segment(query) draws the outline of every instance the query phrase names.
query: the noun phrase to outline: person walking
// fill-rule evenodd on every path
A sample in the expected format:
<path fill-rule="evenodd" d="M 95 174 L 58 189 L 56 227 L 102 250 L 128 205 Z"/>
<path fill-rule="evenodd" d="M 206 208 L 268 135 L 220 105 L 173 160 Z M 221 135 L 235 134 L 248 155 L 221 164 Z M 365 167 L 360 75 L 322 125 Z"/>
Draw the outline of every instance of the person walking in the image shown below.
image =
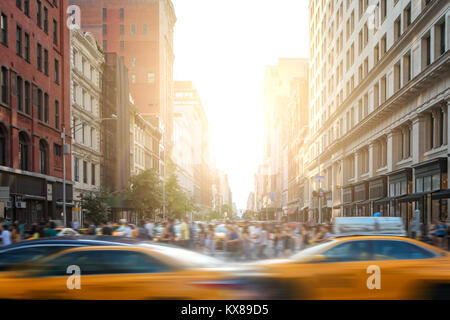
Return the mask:
<path fill-rule="evenodd" d="M 2 225 L 1 230 L 2 231 L 0 237 L 2 241 L 2 245 L 5 246 L 9 245 L 12 243 L 11 238 L 11 233 L 10 233 L 8 225 L 6 223 Z"/>
<path fill-rule="evenodd" d="M 230 259 L 232 260 L 236 259 L 239 252 L 240 240 L 239 235 L 237 230 L 233 225 L 229 224 L 228 226 L 229 230 L 229 235 L 226 245 L 227 243 L 227 250 L 230 254 Z"/>
<path fill-rule="evenodd" d="M 242 257 L 246 260 L 251 260 L 252 258 L 251 252 L 252 246 L 252 239 L 250 235 L 248 226 L 246 225 L 245 225 L 241 233 L 242 249 Z"/>
<path fill-rule="evenodd" d="M 104 220 L 101 224 L 101 231 L 102 235 L 106 235 L 111 236 L 112 234 L 112 229 L 110 225 L 105 221 Z"/>
<path fill-rule="evenodd" d="M 203 252 L 205 245 L 205 244 L 207 233 L 202 223 L 198 223 L 198 231 L 196 237 L 196 244 L 195 246 L 197 251 L 202 252 Z"/>
<path fill-rule="evenodd" d="M 20 230 L 17 224 L 15 222 L 12 226 L 11 239 L 13 243 L 16 243 L 21 241 L 21 235 Z"/>
<path fill-rule="evenodd" d="M 40 236 L 39 232 L 39 228 L 38 228 L 37 224 L 33 223 L 31 229 L 30 234 L 32 239 L 38 239 Z"/>
<path fill-rule="evenodd" d="M 187 249 L 188 247 L 189 249 L 190 231 L 189 220 L 186 216 L 183 220 L 183 222 L 180 227 L 181 235 L 180 242 L 181 240 L 181 246 Z"/>
<path fill-rule="evenodd" d="M 216 252 L 215 251 L 216 238 L 214 228 L 214 226 L 210 224 L 209 226 L 208 224 L 208 230 L 206 234 L 205 248 L 206 254 L 213 256 L 214 256 Z"/>
<path fill-rule="evenodd" d="M 146 219 L 145 228 L 147 231 L 148 238 L 151 240 L 153 240 L 153 233 L 154 225 L 150 219 L 148 218 Z"/>
<path fill-rule="evenodd" d="M 57 231 L 55 229 L 55 223 L 52 221 L 50 221 L 47 225 L 47 227 L 44 231 L 45 238 L 46 237 L 53 237 L 57 236 Z"/>
<path fill-rule="evenodd" d="M 122 235 L 123 237 L 132 238 L 132 229 L 127 221 L 124 224 L 124 229 L 122 233 Z"/>
<path fill-rule="evenodd" d="M 259 259 L 264 259 L 268 257 L 265 254 L 265 250 L 267 246 L 268 242 L 268 235 L 267 228 L 265 224 L 263 224 L 261 228 L 259 243 L 258 254 L 257 254 Z"/>

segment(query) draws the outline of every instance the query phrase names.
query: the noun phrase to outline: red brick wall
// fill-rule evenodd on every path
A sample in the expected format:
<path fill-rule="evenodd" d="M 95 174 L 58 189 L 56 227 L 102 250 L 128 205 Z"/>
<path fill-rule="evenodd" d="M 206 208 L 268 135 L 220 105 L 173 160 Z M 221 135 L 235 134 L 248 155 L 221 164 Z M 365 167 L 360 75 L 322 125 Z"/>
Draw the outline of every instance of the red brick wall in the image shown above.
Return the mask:
<path fill-rule="evenodd" d="M 101 48 L 105 39 L 107 42 L 107 52 L 114 52 L 123 57 L 128 69 L 130 92 L 141 114 L 157 114 L 159 110 L 159 88 L 158 84 L 159 66 L 159 10 L 158 1 L 114 0 L 73 0 L 72 2 L 81 7 L 81 20 L 82 30 L 93 33 Z M 152 72 L 156 75 L 154 84 L 147 84 L 147 72 Z M 131 24 L 136 24 L 136 35 L 131 34 Z M 103 20 L 102 8 L 107 8 L 107 18 Z M 136 57 L 136 67 L 131 67 L 131 57 Z M 120 8 L 124 8 L 124 19 L 120 19 Z M 136 83 L 132 84 L 131 78 L 132 74 L 136 74 Z M 103 35 L 103 24 L 107 24 L 107 34 Z M 120 34 L 120 24 L 124 24 L 124 35 Z M 143 24 L 147 24 L 147 34 L 143 34 Z M 124 50 L 120 50 L 120 40 L 124 40 Z"/>
<path fill-rule="evenodd" d="M 29 171 L 39 172 L 39 140 L 44 139 L 48 146 L 48 174 L 62 179 L 62 157 L 54 157 L 54 142 L 62 146 L 61 131 L 63 126 L 70 127 L 70 47 L 69 30 L 66 26 L 67 17 L 65 11 L 69 0 L 57 0 L 58 7 L 53 7 L 52 1 L 41 0 L 42 5 L 48 9 L 48 35 L 37 26 L 36 19 L 37 4 L 35 0 L 30 0 L 29 18 L 23 11 L 16 7 L 16 1 L 9 0 L 0 2 L 0 12 L 8 15 L 8 47 L 0 43 L 0 67 L 6 67 L 9 71 L 9 88 L 8 92 L 9 100 L 7 104 L 0 103 L 0 122 L 6 128 L 8 136 L 7 156 L 8 166 L 19 169 L 18 136 L 20 131 L 26 132 L 31 141 Z M 49 124 L 44 123 L 38 120 L 38 111 L 32 100 L 29 115 L 19 111 L 17 107 L 17 101 L 13 86 L 15 78 L 14 73 L 21 76 L 24 81 L 28 81 L 49 95 Z M 24 32 L 28 33 L 30 37 L 30 62 L 16 54 L 16 27 L 18 23 L 22 28 L 22 49 L 24 53 Z M 37 70 L 37 42 L 48 50 L 49 58 L 48 76 Z M 58 45 L 53 45 L 53 18 L 58 22 Z M 59 62 L 59 84 L 54 83 L 54 61 L 55 57 Z M 60 121 L 58 130 L 55 125 L 55 99 L 59 101 L 59 115 Z M 71 158 L 66 155 L 66 179 L 71 180 Z M 44 18 L 44 10 L 42 10 L 42 22 Z M 66 143 L 71 143 L 69 135 Z"/>

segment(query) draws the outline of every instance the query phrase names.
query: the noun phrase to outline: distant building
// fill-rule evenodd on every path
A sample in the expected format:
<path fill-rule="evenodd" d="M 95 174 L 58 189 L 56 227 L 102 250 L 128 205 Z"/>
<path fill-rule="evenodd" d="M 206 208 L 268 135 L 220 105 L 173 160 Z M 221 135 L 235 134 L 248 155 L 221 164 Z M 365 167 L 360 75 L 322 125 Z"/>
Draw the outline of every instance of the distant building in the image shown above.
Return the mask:
<path fill-rule="evenodd" d="M 155 126 L 160 126 L 163 133 L 163 147 L 161 151 L 170 154 L 172 131 L 173 81 L 173 66 L 174 60 L 173 35 L 176 18 L 173 3 L 169 0 L 146 0 L 142 1 L 128 0 L 70 0 L 72 4 L 80 6 L 82 14 L 81 23 L 82 30 L 91 32 L 102 47 L 104 52 L 113 52 L 122 57 L 125 65 L 128 69 L 129 90 L 141 115 Z M 161 163 L 161 172 L 164 173 L 164 163 Z M 161 159 L 165 159 L 162 154 Z"/>
<path fill-rule="evenodd" d="M 207 117 L 198 93 L 191 81 L 175 81 L 175 88 L 174 119 L 173 125 L 174 129 L 173 139 L 174 145 L 172 152 L 172 158 L 177 167 L 177 175 L 180 184 L 187 193 L 194 198 L 197 203 L 206 210 L 211 208 L 212 198 L 212 194 L 211 159 L 209 145 L 209 125 Z"/>
<path fill-rule="evenodd" d="M 102 113 L 102 117 L 107 118 L 117 117 L 117 121 L 106 121 L 102 122 L 102 140 L 101 142 L 104 160 L 104 164 L 102 168 L 101 179 L 103 186 L 107 189 L 117 194 L 113 204 L 113 213 L 119 213 L 127 209 L 126 203 L 120 197 L 117 192 L 128 187 L 131 170 L 130 155 L 130 97 L 128 89 L 128 71 L 124 63 L 123 58 L 114 53 L 106 53 L 103 77 L 102 98 L 103 96 Z M 115 221 L 118 216 L 114 215 Z"/>
<path fill-rule="evenodd" d="M 93 36 L 88 33 L 84 33 L 78 29 L 72 30 L 71 45 L 72 60 L 71 67 L 72 72 L 71 83 L 71 108 L 72 140 L 72 175 L 74 183 L 73 197 L 75 206 L 72 210 L 72 220 L 82 221 L 80 203 L 82 194 L 88 192 L 98 190 L 101 184 L 100 177 L 101 165 L 103 161 L 101 141 L 101 128 L 102 108 L 101 104 L 102 98 L 102 82 L 104 58 L 103 53 L 98 49 L 97 44 Z"/>

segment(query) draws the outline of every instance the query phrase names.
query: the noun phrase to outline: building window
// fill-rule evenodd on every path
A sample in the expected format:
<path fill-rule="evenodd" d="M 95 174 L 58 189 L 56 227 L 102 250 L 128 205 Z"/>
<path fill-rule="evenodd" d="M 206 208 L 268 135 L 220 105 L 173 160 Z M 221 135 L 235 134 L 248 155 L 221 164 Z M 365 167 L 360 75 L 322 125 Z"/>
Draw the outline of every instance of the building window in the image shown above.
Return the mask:
<path fill-rule="evenodd" d="M 57 157 L 61 157 L 62 155 L 62 149 L 61 145 L 60 145 L 56 143 L 54 143 L 54 155 Z"/>
<path fill-rule="evenodd" d="M 136 83 L 136 76 L 137 75 L 133 74 L 131 76 L 131 83 L 134 84 Z"/>
<path fill-rule="evenodd" d="M 1 70 L 1 101 L 6 104 L 7 102 L 8 104 L 8 70 L 4 67 L 2 67 Z"/>
<path fill-rule="evenodd" d="M 135 24 L 131 24 L 131 34 L 134 35 L 136 34 L 136 25 Z"/>
<path fill-rule="evenodd" d="M 105 40 L 103 40 L 102 47 L 103 47 L 103 51 L 106 52 L 107 50 L 107 41 Z"/>
<path fill-rule="evenodd" d="M 404 31 L 410 25 L 412 21 L 411 20 L 411 2 L 404 10 Z"/>
<path fill-rule="evenodd" d="M 21 132 L 20 134 L 19 132 L 19 161 L 20 169 L 23 170 L 28 170 L 28 140 L 25 133 Z"/>
<path fill-rule="evenodd" d="M 121 51 L 124 50 L 124 42 L 122 39 L 120 42 L 120 49 Z"/>
<path fill-rule="evenodd" d="M 386 54 L 387 50 L 387 45 L 386 34 L 382 37 L 381 42 L 381 46 L 380 44 L 381 50 L 381 57 L 382 57 Z"/>
<path fill-rule="evenodd" d="M 131 67 L 136 67 L 136 57 L 131 57 Z"/>
<path fill-rule="evenodd" d="M 41 44 L 38 43 L 37 46 L 37 69 L 40 71 L 42 71 L 42 48 Z"/>
<path fill-rule="evenodd" d="M 18 110 L 22 111 L 23 107 L 23 81 L 21 77 L 19 75 L 17 78 L 17 84 L 16 82 L 17 88 L 17 106 Z"/>
<path fill-rule="evenodd" d="M 47 93 L 45 93 L 44 96 L 44 121 L 45 123 L 49 123 L 49 97 Z"/>
<path fill-rule="evenodd" d="M 88 179 L 87 166 L 87 162 L 85 161 L 83 161 L 83 183 L 88 183 Z"/>
<path fill-rule="evenodd" d="M 28 33 L 24 33 L 24 59 L 29 62 L 30 60 L 30 40 L 29 35 Z"/>
<path fill-rule="evenodd" d="M 79 180 L 79 159 L 75 157 L 74 158 L 74 179 L 77 183 Z"/>
<path fill-rule="evenodd" d="M 49 72 L 48 70 L 49 68 L 48 54 L 48 50 L 46 49 L 44 49 L 44 74 L 48 76 Z"/>
<path fill-rule="evenodd" d="M 57 22 L 54 18 L 53 21 L 53 42 L 56 46 L 58 43 L 58 37 Z"/>
<path fill-rule="evenodd" d="M 59 129 L 59 101 L 57 100 L 55 100 L 55 128 Z"/>
<path fill-rule="evenodd" d="M 400 16 L 395 20 L 394 25 L 394 41 L 397 41 L 401 36 L 401 16 Z"/>
<path fill-rule="evenodd" d="M 409 51 L 403 58 L 403 78 L 404 84 L 405 84 L 411 80 L 411 54 Z"/>
<path fill-rule="evenodd" d="M 102 18 L 105 19 L 107 18 L 107 8 L 102 8 Z"/>
<path fill-rule="evenodd" d="M 23 9 L 25 14 L 28 16 L 29 16 L 29 0 L 24 0 L 24 9 Z"/>
<path fill-rule="evenodd" d="M 47 7 L 44 6 L 44 31 L 47 35 L 48 33 L 48 11 Z"/>
<path fill-rule="evenodd" d="M 39 161 L 40 167 L 40 173 L 45 174 L 47 174 L 47 170 L 48 154 L 46 144 L 43 140 L 40 140 L 39 147 L 39 157 L 40 163 Z"/>
<path fill-rule="evenodd" d="M 3 131 L 3 127 L 0 126 L 0 165 L 5 166 L 6 164 L 6 135 L 4 129 Z"/>
<path fill-rule="evenodd" d="M 24 94 L 25 98 L 24 101 L 25 113 L 30 114 L 30 106 L 31 102 L 30 95 L 30 83 L 27 81 L 25 81 L 24 90 Z"/>
<path fill-rule="evenodd" d="M 42 110 L 42 103 L 43 95 L 42 90 L 38 89 L 37 93 L 37 97 L 38 101 L 37 100 L 38 114 L 38 119 L 42 121 L 42 115 L 43 117 Z"/>
<path fill-rule="evenodd" d="M 36 13 L 37 25 L 40 29 L 42 25 L 42 6 L 41 1 L 37 0 L 37 6 Z"/>
<path fill-rule="evenodd" d="M 445 124 L 444 119 L 445 121 L 445 115 L 442 109 L 440 109 L 439 112 L 439 142 L 441 146 L 444 145 L 444 138 L 446 133 L 445 130 Z"/>
<path fill-rule="evenodd" d="M 443 19 L 441 23 L 436 26 L 435 31 L 436 54 L 435 56 L 437 57 L 445 53 L 446 50 L 445 46 L 446 32 L 446 28 L 445 17 L 443 17 Z"/>
<path fill-rule="evenodd" d="M 21 27 L 17 25 L 16 30 L 16 51 L 17 55 L 22 56 L 22 29 Z"/>
<path fill-rule="evenodd" d="M 54 61 L 54 82 L 58 84 L 59 84 L 59 62 L 56 58 Z"/>
<path fill-rule="evenodd" d="M 124 25 L 122 24 L 120 24 L 120 35 L 124 35 Z"/>
<path fill-rule="evenodd" d="M 148 33 L 147 28 L 147 24 L 143 24 L 143 34 L 147 34 Z"/>
<path fill-rule="evenodd" d="M 400 61 L 394 65 L 394 92 L 397 92 L 401 87 L 401 81 L 400 72 L 401 70 L 400 65 Z"/>
<path fill-rule="evenodd" d="M 107 33 L 107 26 L 108 25 L 104 24 L 102 26 L 102 31 L 103 35 L 106 35 Z"/>
<path fill-rule="evenodd" d="M 429 65 L 431 64 L 431 37 L 429 33 L 428 35 L 423 38 L 422 41 L 422 67 L 424 68 Z"/>
<path fill-rule="evenodd" d="M 8 22 L 7 15 L 3 13 L 1 15 L 1 22 L 0 20 L 1 28 L 1 42 L 5 45 L 9 44 L 8 43 Z"/>
<path fill-rule="evenodd" d="M 95 164 L 92 163 L 91 166 L 91 183 L 92 185 L 96 185 L 96 168 Z"/>
<path fill-rule="evenodd" d="M 387 0 L 381 0 L 381 22 L 385 22 L 384 21 L 387 15 Z"/>
<path fill-rule="evenodd" d="M 124 19 L 124 8 L 120 8 L 120 19 Z"/>

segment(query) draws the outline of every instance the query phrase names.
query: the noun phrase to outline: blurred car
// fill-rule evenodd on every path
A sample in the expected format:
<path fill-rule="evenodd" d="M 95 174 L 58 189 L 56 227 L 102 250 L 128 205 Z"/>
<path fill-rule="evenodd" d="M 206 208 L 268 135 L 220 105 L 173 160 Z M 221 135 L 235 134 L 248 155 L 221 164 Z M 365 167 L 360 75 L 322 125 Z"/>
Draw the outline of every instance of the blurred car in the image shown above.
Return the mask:
<path fill-rule="evenodd" d="M 54 237 L 23 241 L 16 243 L 4 247 L 0 247 L 0 272 L 12 268 L 24 267 L 20 264 L 25 264 L 30 263 L 64 250 L 76 247 L 85 246 L 118 245 L 127 245 L 143 242 L 128 238 L 105 236 L 64 236 L 62 237 Z"/>
<path fill-rule="evenodd" d="M 251 264 L 272 277 L 281 280 L 285 292 L 290 292 L 285 298 L 296 299 L 330 299 L 334 300 L 347 299 L 414 299 L 443 298 L 450 299 L 450 258 L 447 252 L 425 243 L 404 237 L 371 235 L 373 236 L 359 236 L 337 237 L 301 251 L 288 259 L 283 260 L 279 259 L 268 260 Z M 379 280 L 380 289 L 372 287 Z M 370 279 L 378 270 L 379 273 Z"/>
<path fill-rule="evenodd" d="M 123 225 L 113 225 L 113 230 L 112 235 L 115 236 L 123 236 L 123 231 L 125 230 L 125 226 Z M 132 230 L 132 238 L 137 238 L 138 234 L 138 230 L 136 226 L 135 225 L 130 223 L 129 225 Z"/>
<path fill-rule="evenodd" d="M 35 263 L 25 270 L 0 273 L 0 298 L 15 299 L 118 299 L 122 300 L 135 299 L 259 299 L 276 297 L 276 291 L 270 291 L 266 282 L 251 274 L 248 270 L 236 267 L 224 267 L 224 262 L 198 253 L 174 247 L 151 244 L 124 246 L 97 246 L 81 247 L 65 250 Z M 78 290 L 68 288 L 72 272 L 68 271 L 68 266 L 77 266 L 81 272 Z"/>
<path fill-rule="evenodd" d="M 58 232 L 57 236 L 78 236 L 81 234 L 79 233 L 73 229 L 69 228 L 64 228 L 59 232 Z"/>

